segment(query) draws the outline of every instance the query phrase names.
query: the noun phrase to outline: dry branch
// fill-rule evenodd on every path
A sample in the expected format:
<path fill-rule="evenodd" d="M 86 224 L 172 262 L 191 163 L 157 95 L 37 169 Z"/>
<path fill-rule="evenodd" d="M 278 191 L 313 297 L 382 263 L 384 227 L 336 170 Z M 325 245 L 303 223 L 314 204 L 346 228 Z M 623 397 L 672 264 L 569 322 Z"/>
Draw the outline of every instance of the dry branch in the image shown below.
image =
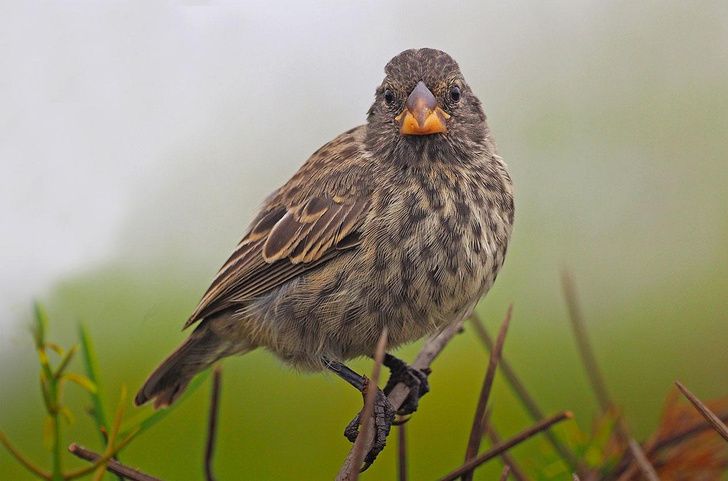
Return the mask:
<path fill-rule="evenodd" d="M 451 325 L 439 333 L 429 338 L 415 359 L 411 364 L 411 367 L 421 370 L 429 369 L 435 358 L 439 355 L 449 342 L 460 330 L 462 325 L 462 321 Z M 357 478 L 360 464 L 353 463 L 353 456 L 355 447 L 352 447 L 340 470 L 336 479 L 338 481 L 349 481 Z M 399 409 L 406 399 L 411 389 L 403 383 L 398 383 L 389 393 L 388 398 L 395 410 Z M 374 432 L 370 430 L 365 433 L 360 431 L 357 442 L 360 440 L 366 451 L 370 450 L 372 446 L 374 438 Z"/>
<path fill-rule="evenodd" d="M 500 477 L 500 481 L 506 481 L 511 471 L 511 467 L 509 465 L 505 465 L 503 469 Z"/>
<path fill-rule="evenodd" d="M 683 394 L 687 398 L 706 420 L 727 442 L 728 440 L 728 426 L 722 422 L 720 418 L 714 413 L 701 401 L 680 382 L 676 381 L 675 383 L 678 388 Z"/>
<path fill-rule="evenodd" d="M 564 271 L 562 275 L 562 283 L 564 294 L 567 304 L 573 331 L 582 360 L 589 379 L 603 413 L 607 413 L 611 411 L 616 411 L 615 405 L 608 393 L 605 382 L 598 364 L 586 330 L 586 326 L 578 300 L 574 280 L 568 272 Z M 615 432 L 620 440 L 627 443 L 630 437 L 623 419 L 620 415 L 616 421 Z"/>
<path fill-rule="evenodd" d="M 483 427 L 486 408 L 495 376 L 496 371 L 501 355 L 512 314 L 512 305 L 510 305 L 505 316 L 494 347 L 491 351 L 489 362 L 476 409 L 465 455 L 465 462 L 475 458 L 478 452 L 482 438 L 482 427 Z M 473 476 L 472 471 L 467 473 L 463 477 L 463 481 L 471 481 Z"/>
<path fill-rule="evenodd" d="M 206 481 L 215 481 L 213 466 L 213 461 L 215 446 L 218 420 L 220 395 L 222 379 L 222 366 L 219 364 L 214 367 L 213 374 L 210 407 L 208 418 L 208 426 L 204 462 L 205 477 Z"/>
<path fill-rule="evenodd" d="M 365 390 L 365 401 L 360 417 L 361 428 L 351 452 L 351 466 L 358 468 L 349 473 L 349 478 L 353 481 L 357 481 L 362 463 L 366 454 L 371 448 L 371 444 L 366 441 L 370 438 L 373 438 L 375 429 L 374 414 L 374 406 L 378 390 L 378 382 L 386 348 L 388 335 L 388 331 L 385 325 L 378 341 L 375 354 L 371 377 Z"/>
<path fill-rule="evenodd" d="M 397 426 L 398 432 L 398 481 L 407 481 L 407 458 L 406 435 L 406 422 L 403 422 Z"/>
<path fill-rule="evenodd" d="M 501 356 L 499 366 L 505 378 L 515 393 L 534 422 L 538 422 L 544 419 L 545 415 L 534 399 L 529 393 L 505 357 Z M 582 463 L 572 451 L 550 430 L 542 432 L 557 452 L 565 461 L 569 465 L 570 469 L 579 472 L 584 471 Z M 476 333 L 479 338 L 490 353 L 494 348 L 494 343 L 481 319 L 474 313 L 470 319 Z M 515 469 L 513 473 L 515 477 Z"/>
<path fill-rule="evenodd" d="M 161 481 L 160 479 L 149 475 L 135 469 L 127 466 L 113 459 L 109 459 L 105 467 L 107 471 L 118 475 L 130 480 L 137 481 Z M 69 452 L 82 459 L 95 463 L 103 457 L 103 456 L 74 443 L 68 447 Z"/>
<path fill-rule="evenodd" d="M 642 473 L 648 481 L 660 481 L 659 477 L 655 469 L 649 461 L 642 448 L 638 442 L 632 438 L 629 441 L 629 448 L 636 461 L 637 465 L 642 472 Z"/>
<path fill-rule="evenodd" d="M 510 474 L 518 481 L 530 481 L 528 477 L 522 469 L 518 465 L 513 457 L 507 452 L 503 452 L 500 456 L 504 464 L 510 467 Z M 502 441 L 498 433 L 491 424 L 486 427 L 486 435 L 494 446 L 501 444 Z"/>
<path fill-rule="evenodd" d="M 474 459 L 470 460 L 440 479 L 440 481 L 453 481 L 458 478 L 489 460 L 508 450 L 540 432 L 559 422 L 573 417 L 572 413 L 567 411 L 558 414 L 540 422 L 527 429 L 510 439 L 492 448 Z"/>

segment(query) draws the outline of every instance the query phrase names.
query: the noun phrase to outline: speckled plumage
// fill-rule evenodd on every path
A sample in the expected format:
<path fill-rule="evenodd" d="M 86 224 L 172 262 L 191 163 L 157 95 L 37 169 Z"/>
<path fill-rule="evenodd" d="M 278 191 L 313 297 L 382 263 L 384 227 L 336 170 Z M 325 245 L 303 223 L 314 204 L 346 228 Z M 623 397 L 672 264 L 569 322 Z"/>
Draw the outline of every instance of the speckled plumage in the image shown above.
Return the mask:
<path fill-rule="evenodd" d="M 193 375 L 219 358 L 263 347 L 301 369 L 321 369 L 325 358 L 342 361 L 359 356 L 372 355 L 383 326 L 388 326 L 390 348 L 419 339 L 468 314 L 492 285 L 504 260 L 513 222 L 514 209 L 510 176 L 492 141 L 481 105 L 465 82 L 456 63 L 446 53 L 430 49 L 407 50 L 391 60 L 385 69 L 386 77 L 377 90 L 366 124 L 350 130 L 318 149 L 287 183 L 270 195 L 245 236 L 214 281 L 186 325 L 199 323 L 189 340 L 154 372 L 137 396 L 137 404 L 156 397 L 158 406 L 172 403 Z M 449 116 L 445 133 L 411 136 L 401 135 L 396 117 L 403 109 L 408 94 L 422 80 Z M 447 94 L 456 84 L 462 94 L 456 103 Z M 385 92 L 395 97 L 391 103 L 384 100 Z"/>

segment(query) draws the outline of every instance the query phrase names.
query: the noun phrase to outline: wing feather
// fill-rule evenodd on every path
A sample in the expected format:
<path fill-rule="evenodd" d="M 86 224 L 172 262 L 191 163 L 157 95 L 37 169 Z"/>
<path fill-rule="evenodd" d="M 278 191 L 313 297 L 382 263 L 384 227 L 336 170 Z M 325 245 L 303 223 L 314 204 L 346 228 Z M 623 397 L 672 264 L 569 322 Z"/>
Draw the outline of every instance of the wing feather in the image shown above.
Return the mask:
<path fill-rule="evenodd" d="M 287 208 L 276 207 L 261 217 L 221 269 L 195 311 L 186 323 L 186 327 L 217 312 L 236 306 L 260 296 L 280 285 L 338 255 L 344 250 L 358 246 L 358 235 L 356 231 L 361 225 L 369 203 L 364 199 L 349 201 L 343 198 L 325 197 L 314 197 L 301 206 L 294 205 Z"/>
<path fill-rule="evenodd" d="M 356 249 L 361 241 L 362 226 L 368 214 L 374 184 L 371 159 L 360 147 L 365 140 L 366 127 L 360 126 L 339 136 L 314 153 L 290 180 L 267 199 L 261 212 L 252 223 L 252 227 L 220 270 L 185 326 L 186 327 L 211 315 L 227 309 L 243 309 L 249 301 L 264 295 L 279 286 L 351 249 Z"/>

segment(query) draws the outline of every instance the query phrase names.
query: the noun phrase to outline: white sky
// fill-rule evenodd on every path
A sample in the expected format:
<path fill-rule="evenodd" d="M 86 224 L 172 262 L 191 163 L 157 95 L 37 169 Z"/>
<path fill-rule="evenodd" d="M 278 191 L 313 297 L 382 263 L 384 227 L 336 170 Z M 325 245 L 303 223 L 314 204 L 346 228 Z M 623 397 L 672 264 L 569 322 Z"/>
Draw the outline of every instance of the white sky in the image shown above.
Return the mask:
<path fill-rule="evenodd" d="M 266 2 L 243 6 L 175 5 L 171 3 L 5 2 L 0 7 L 0 143 L 0 313 L 0 327 L 5 334 L 9 322 L 27 314 L 30 301 L 66 274 L 116 254 L 125 247 L 119 245 L 120 228 L 140 190 L 168 189 L 180 166 L 173 161 L 191 149 L 212 157 L 211 163 L 236 155 L 254 172 L 280 165 L 286 170 L 274 179 L 282 179 L 328 136 L 362 121 L 385 62 L 402 48 L 424 45 L 457 44 L 446 31 L 423 26 L 438 4 L 418 2 L 417 12 L 402 25 L 388 1 L 364 8 L 329 2 L 303 7 L 298 2 L 273 8 Z M 236 128 L 245 126 L 240 138 L 273 140 L 272 153 L 256 146 L 209 146 L 220 115 L 227 115 Z M 275 123 L 303 123 L 289 138 L 293 159 L 274 158 L 283 149 L 274 139 L 284 133 Z M 318 125 L 306 124 L 329 108 L 334 114 L 321 116 Z M 264 192 L 276 184 L 273 179 L 259 189 Z M 463 28 L 475 31 L 479 26 L 465 23 Z M 198 164 L 205 159 L 187 159 Z"/>
<path fill-rule="evenodd" d="M 659 5 L 608 7 L 602 2 L 519 3 L 325 2 L 262 3 L 154 2 L 3 2 L 0 6 L 0 344 L 12 334 L 10 326 L 28 315 L 30 302 L 65 276 L 111 258 L 142 260 L 175 248 L 202 257 L 200 245 L 232 248 L 258 202 L 325 141 L 363 120 L 386 61 L 404 48 L 430 46 L 452 52 L 483 101 L 507 152 L 527 154 L 525 143 L 539 143 L 527 132 L 550 121 L 551 102 L 559 109 L 557 121 L 574 123 L 570 135 L 584 137 L 583 153 L 569 144 L 553 159 L 507 158 L 519 177 L 522 203 L 531 181 L 531 208 L 551 209 L 574 192 L 585 197 L 603 222 L 594 227 L 573 201 L 562 205 L 596 242 L 609 243 L 602 231 L 626 220 L 616 216 L 640 214 L 633 206 L 653 190 L 658 194 L 674 173 L 654 173 L 649 156 L 654 136 L 619 139 L 624 145 L 600 138 L 608 162 L 578 163 L 581 154 L 598 155 L 598 131 L 585 121 L 600 121 L 590 105 L 621 107 L 619 101 L 655 76 L 671 81 L 673 90 L 696 91 L 692 71 L 709 76 L 707 83 L 725 80 L 726 23 L 713 22 L 700 30 L 690 26 L 693 14 L 713 19 L 720 6 L 698 12 L 690 7 L 663 17 Z M 681 213 L 684 242 L 692 242 L 693 206 Z M 661 21 L 674 23 L 666 37 L 650 33 Z M 655 222 L 672 222 L 676 217 L 671 211 L 649 217 Z M 615 180 L 625 196 L 615 196 L 603 179 Z M 553 174 L 577 161 L 571 177 Z M 711 196 L 695 209 L 718 209 Z M 170 237 L 170 226 L 187 229 L 185 236 Z M 699 192 L 712 192 L 705 185 L 719 185 L 719 177 L 712 176 Z M 662 199 L 642 208 L 668 209 Z M 673 254 L 692 262 L 688 252 L 675 248 Z M 538 185 L 546 174 L 558 184 Z M 605 49 L 613 41 L 630 49 Z M 715 238 L 714 231 L 700 230 L 707 240 Z M 665 106 L 643 106 L 648 114 Z M 561 227 L 552 225 L 552 236 L 560 235 Z M 614 169 L 620 169 L 624 178 L 613 178 Z M 532 111 L 548 117 L 528 118 Z M 677 57 L 684 68 L 672 68 Z M 547 142 L 574 141 L 561 137 Z M 702 64 L 714 66 L 701 73 Z M 612 258 L 623 261 L 619 251 Z"/>

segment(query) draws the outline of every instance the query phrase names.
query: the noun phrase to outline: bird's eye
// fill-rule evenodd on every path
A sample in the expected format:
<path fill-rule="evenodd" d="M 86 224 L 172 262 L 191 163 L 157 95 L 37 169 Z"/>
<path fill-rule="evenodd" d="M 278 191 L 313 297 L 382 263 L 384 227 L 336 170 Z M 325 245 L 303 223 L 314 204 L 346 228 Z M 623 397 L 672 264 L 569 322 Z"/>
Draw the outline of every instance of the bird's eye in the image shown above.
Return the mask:
<path fill-rule="evenodd" d="M 450 99 L 454 102 L 458 102 L 460 100 L 461 96 L 461 92 L 460 88 L 456 85 L 451 87 L 449 95 L 450 95 Z"/>
<path fill-rule="evenodd" d="M 388 105 L 392 105 L 395 99 L 395 95 L 394 94 L 390 89 L 386 89 L 384 93 L 384 99 L 386 104 Z"/>

